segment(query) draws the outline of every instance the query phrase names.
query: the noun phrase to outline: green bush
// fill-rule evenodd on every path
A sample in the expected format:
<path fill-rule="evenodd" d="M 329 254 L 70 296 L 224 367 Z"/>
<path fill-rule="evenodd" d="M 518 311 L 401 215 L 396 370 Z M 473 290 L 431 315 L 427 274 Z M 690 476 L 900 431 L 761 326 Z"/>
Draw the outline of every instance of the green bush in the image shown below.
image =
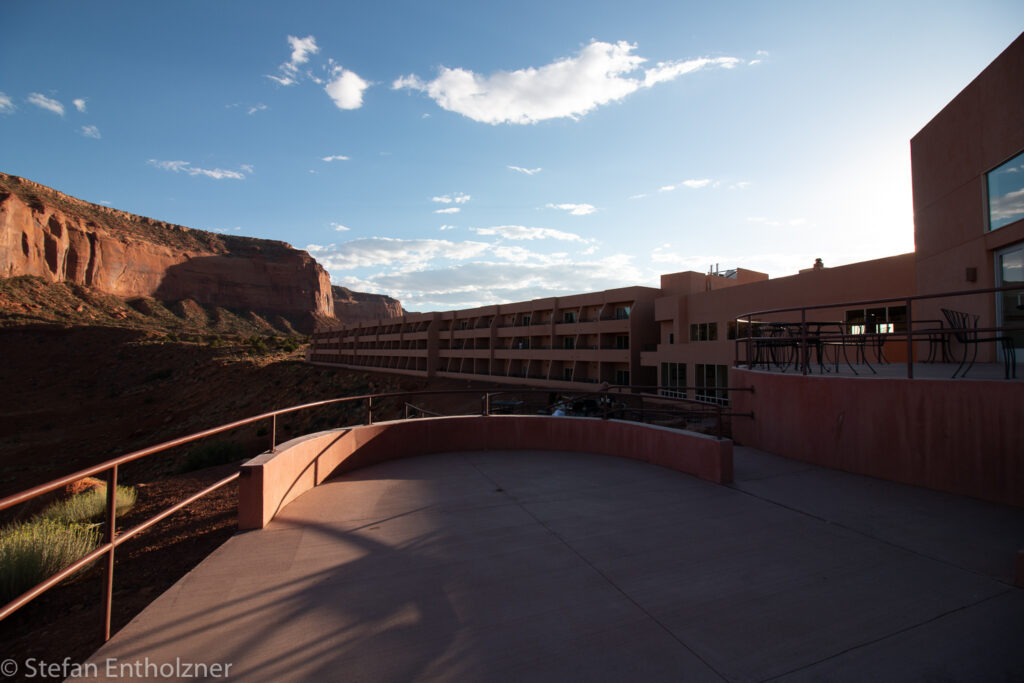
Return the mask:
<path fill-rule="evenodd" d="M 38 517 L 68 524 L 104 521 L 106 510 L 106 486 L 94 488 L 66 499 L 52 503 L 39 513 Z M 136 501 L 137 493 L 135 488 L 118 485 L 117 489 L 116 504 L 116 515 L 120 517 L 133 507 Z"/>
<path fill-rule="evenodd" d="M 68 524 L 52 519 L 35 518 L 31 521 L 11 526 L 0 530 L 0 604 L 6 604 L 45 579 L 68 566 L 98 546 L 100 541 L 100 532 L 96 525 Z"/>
<path fill-rule="evenodd" d="M 245 455 L 244 447 L 240 443 L 233 441 L 217 441 L 202 444 L 191 449 L 186 456 L 185 460 L 179 469 L 181 473 L 228 463 L 243 459 Z"/>

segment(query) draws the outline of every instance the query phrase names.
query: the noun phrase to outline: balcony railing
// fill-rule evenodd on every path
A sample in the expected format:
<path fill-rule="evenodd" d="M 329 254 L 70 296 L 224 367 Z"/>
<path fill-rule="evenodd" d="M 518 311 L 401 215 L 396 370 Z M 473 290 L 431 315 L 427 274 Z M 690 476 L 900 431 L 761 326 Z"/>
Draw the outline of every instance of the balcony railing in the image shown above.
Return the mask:
<path fill-rule="evenodd" d="M 826 348 L 833 348 L 835 353 L 842 353 L 845 363 L 853 369 L 847 351 L 853 348 L 856 359 L 863 359 L 868 366 L 867 348 L 874 348 L 880 361 L 884 358 L 882 348 L 887 341 L 900 341 L 906 344 L 906 375 L 909 380 L 915 378 L 916 344 L 928 343 L 929 353 L 926 362 L 933 362 L 941 351 L 943 358 L 954 340 L 961 344 L 962 356 L 954 377 L 963 370 L 971 345 L 977 358 L 977 344 L 1024 334 L 1024 327 L 1010 326 L 983 327 L 955 327 L 946 325 L 939 319 L 913 319 L 914 302 L 945 300 L 945 307 L 954 308 L 949 300 L 1008 292 L 1024 292 L 1021 284 L 1000 287 L 954 291 L 931 294 L 832 303 L 762 310 L 744 314 L 736 318 L 735 366 L 759 364 L 764 352 L 781 349 L 793 357 L 786 362 L 800 368 L 805 376 L 810 371 L 812 351 L 818 354 L 819 365 Z M 852 323 L 845 321 L 817 321 L 808 317 L 809 312 L 825 310 L 863 309 L 887 304 L 905 305 L 905 320 L 902 331 L 889 331 L 888 322 L 884 331 L 872 322 L 873 330 L 863 321 Z M 1015 341 L 1003 342 L 1004 364 L 1007 378 L 1016 376 Z M 799 320 L 777 320 L 778 315 L 799 312 Z"/>

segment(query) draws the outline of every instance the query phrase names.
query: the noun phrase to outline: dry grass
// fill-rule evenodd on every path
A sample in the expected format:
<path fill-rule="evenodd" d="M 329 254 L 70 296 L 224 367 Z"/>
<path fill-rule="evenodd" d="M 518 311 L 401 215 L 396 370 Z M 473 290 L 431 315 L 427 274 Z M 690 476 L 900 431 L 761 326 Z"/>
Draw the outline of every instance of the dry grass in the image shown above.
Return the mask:
<path fill-rule="evenodd" d="M 100 532 L 97 525 L 68 524 L 52 519 L 37 518 L 30 521 L 10 526 L 0 531 L 0 603 L 6 604 L 43 580 L 68 566 L 95 548 L 99 544 Z"/>

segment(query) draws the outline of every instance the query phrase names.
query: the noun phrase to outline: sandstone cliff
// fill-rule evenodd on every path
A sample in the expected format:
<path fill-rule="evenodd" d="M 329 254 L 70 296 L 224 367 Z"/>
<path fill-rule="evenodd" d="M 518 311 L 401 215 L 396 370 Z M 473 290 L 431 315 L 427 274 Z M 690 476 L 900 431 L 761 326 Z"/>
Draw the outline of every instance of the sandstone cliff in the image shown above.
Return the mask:
<path fill-rule="evenodd" d="M 345 323 L 366 321 L 403 316 L 404 312 L 399 301 L 385 295 L 356 292 L 340 286 L 332 286 L 333 294 L 335 317 Z"/>
<path fill-rule="evenodd" d="M 172 224 L 85 202 L 25 179 L 0 173 L 0 277 L 34 275 L 53 283 L 63 281 L 86 286 L 121 297 L 151 297 L 164 301 L 192 300 L 202 304 L 277 314 L 294 322 L 299 329 L 311 330 L 316 320 L 334 317 L 334 299 L 328 273 L 307 253 L 282 242 L 218 234 Z"/>

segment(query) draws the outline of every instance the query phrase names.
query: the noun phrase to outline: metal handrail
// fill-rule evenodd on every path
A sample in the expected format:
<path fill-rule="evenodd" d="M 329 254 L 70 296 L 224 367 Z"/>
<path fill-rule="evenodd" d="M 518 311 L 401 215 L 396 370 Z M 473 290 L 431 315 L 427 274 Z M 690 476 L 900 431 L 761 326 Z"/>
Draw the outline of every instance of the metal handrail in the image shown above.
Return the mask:
<path fill-rule="evenodd" d="M 125 454 L 1 499 L 0 506 L 1 511 L 58 489 L 80 479 L 106 472 L 106 503 L 104 541 L 101 545 L 0 608 L 0 622 L 32 600 L 96 560 L 105 556 L 103 641 L 109 640 L 112 611 L 113 573 L 116 547 L 190 504 L 239 478 L 240 472 L 235 472 L 150 517 L 132 528 L 118 533 L 116 527 L 116 495 L 118 472 L 121 466 L 154 454 L 262 420 L 271 420 L 270 452 L 276 452 L 276 429 L 278 416 L 338 403 L 366 402 L 366 425 L 373 424 L 374 399 L 380 401 L 388 398 L 448 394 L 480 394 L 480 389 L 440 389 L 357 395 L 308 403 L 268 412 L 208 429 Z M 644 393 L 649 388 L 658 391 L 659 387 L 635 385 L 606 385 L 601 390 L 582 392 L 572 391 L 573 396 L 632 396 L 640 400 L 639 414 L 643 422 L 645 414 L 644 399 L 699 403 L 709 406 L 713 405 L 689 399 Z M 492 397 L 508 394 L 541 393 L 570 393 L 547 388 L 507 387 L 496 391 L 486 391 L 482 397 L 481 415 L 490 416 L 490 401 Z M 721 405 L 714 405 L 715 410 L 707 413 L 717 415 L 718 438 L 722 438 L 724 416 L 753 417 L 753 414 L 724 412 Z M 714 387 L 710 389 L 730 391 L 753 391 L 752 387 Z M 705 390 L 709 387 L 672 387 L 673 391 Z M 427 411 L 405 402 L 406 419 L 410 406 L 423 413 Z M 608 419 L 608 402 L 604 405 L 603 418 Z M 647 408 L 648 413 L 666 412 Z"/>

